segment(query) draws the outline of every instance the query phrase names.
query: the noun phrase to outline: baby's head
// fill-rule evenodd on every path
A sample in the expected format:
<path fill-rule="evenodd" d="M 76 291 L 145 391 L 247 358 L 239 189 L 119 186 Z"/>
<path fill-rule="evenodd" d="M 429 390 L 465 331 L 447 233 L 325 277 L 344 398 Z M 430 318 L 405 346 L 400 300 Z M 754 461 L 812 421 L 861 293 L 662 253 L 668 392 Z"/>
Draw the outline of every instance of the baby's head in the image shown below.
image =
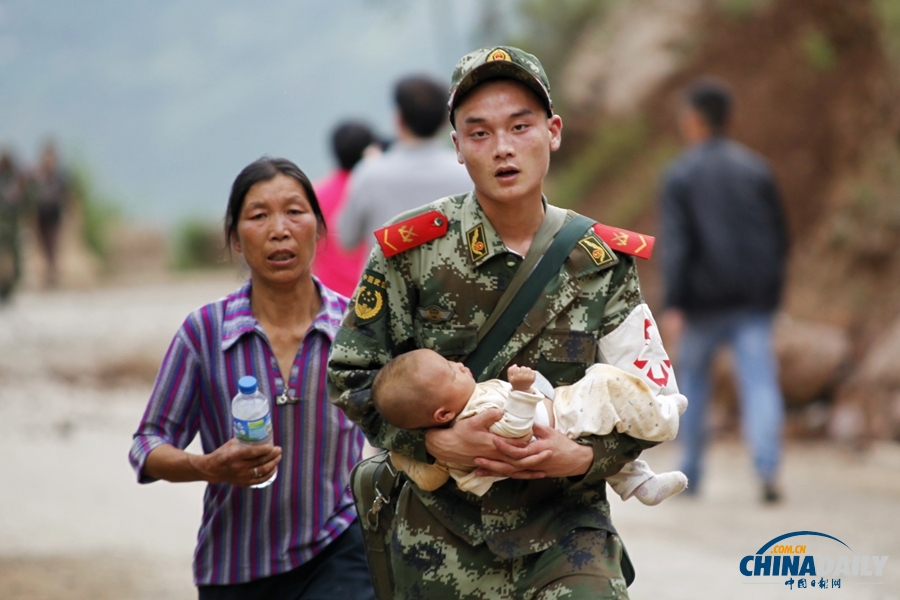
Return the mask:
<path fill-rule="evenodd" d="M 372 397 L 376 408 L 385 420 L 395 427 L 408 430 L 445 425 L 455 419 L 463 409 L 474 391 L 476 383 L 470 371 L 463 364 L 447 360 L 439 354 L 429 349 L 417 349 L 401 355 L 393 359 L 378 372 L 372 387 Z"/>

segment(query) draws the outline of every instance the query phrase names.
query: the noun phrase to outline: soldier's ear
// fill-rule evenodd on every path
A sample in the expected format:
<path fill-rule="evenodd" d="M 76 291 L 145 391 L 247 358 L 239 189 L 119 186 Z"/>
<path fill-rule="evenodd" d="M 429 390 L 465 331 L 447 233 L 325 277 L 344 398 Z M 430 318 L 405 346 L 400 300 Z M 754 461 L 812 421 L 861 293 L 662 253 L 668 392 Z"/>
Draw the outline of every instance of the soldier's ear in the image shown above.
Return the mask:
<path fill-rule="evenodd" d="M 451 132 L 451 138 L 453 142 L 459 164 L 464 164 L 464 161 L 459 149 L 459 143 L 458 134 L 455 130 Z"/>
<path fill-rule="evenodd" d="M 558 150 L 561 145 L 561 132 L 563 127 L 562 118 L 558 115 L 554 115 L 548 119 L 548 128 L 550 132 L 550 148 L 552 152 Z"/>

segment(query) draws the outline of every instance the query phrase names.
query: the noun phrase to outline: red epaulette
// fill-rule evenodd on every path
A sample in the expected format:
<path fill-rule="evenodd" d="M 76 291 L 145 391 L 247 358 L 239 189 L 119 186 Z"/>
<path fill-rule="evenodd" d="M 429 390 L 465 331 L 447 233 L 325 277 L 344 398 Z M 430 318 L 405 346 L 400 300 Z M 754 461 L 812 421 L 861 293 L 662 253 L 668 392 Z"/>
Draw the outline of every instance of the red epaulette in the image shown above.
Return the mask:
<path fill-rule="evenodd" d="M 432 210 L 389 225 L 374 232 L 377 241 L 386 257 L 390 257 L 445 235 L 448 229 L 448 220 L 446 216 L 437 210 Z"/>
<path fill-rule="evenodd" d="M 592 227 L 596 234 L 612 249 L 616 251 L 636 256 L 645 259 L 650 259 L 655 243 L 655 237 L 597 223 Z"/>

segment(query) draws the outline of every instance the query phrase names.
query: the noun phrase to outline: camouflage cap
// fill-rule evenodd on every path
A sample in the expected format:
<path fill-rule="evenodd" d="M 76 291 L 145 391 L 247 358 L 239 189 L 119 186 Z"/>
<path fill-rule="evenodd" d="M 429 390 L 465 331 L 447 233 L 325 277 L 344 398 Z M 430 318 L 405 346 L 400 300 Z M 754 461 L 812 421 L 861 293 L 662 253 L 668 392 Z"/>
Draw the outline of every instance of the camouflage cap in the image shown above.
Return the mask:
<path fill-rule="evenodd" d="M 452 75 L 448 105 L 451 123 L 455 126 L 453 113 L 459 102 L 470 89 L 487 80 L 499 78 L 508 78 L 520 81 L 532 89 L 545 106 L 549 117 L 553 115 L 553 106 L 549 91 L 549 81 L 539 60 L 534 56 L 514 47 L 500 46 L 480 49 L 466 55 L 459 60 Z"/>

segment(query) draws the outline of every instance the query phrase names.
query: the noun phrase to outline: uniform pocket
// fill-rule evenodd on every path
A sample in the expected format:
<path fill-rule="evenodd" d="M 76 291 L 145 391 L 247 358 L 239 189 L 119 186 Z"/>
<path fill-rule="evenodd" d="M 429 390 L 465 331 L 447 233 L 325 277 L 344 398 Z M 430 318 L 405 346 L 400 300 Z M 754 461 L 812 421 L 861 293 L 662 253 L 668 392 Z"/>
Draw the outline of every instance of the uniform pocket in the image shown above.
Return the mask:
<path fill-rule="evenodd" d="M 466 356 L 474 350 L 477 344 L 477 326 L 458 327 L 438 326 L 417 321 L 415 325 L 415 334 L 418 347 L 432 349 L 448 359 L 457 360 Z"/>
<path fill-rule="evenodd" d="M 597 338 L 590 332 L 563 330 L 545 330 L 541 336 L 540 347 L 540 352 L 545 359 L 552 362 L 580 362 L 586 364 L 591 364 L 595 362 Z"/>
<path fill-rule="evenodd" d="M 539 347 L 540 355 L 538 362 L 538 369 L 554 386 L 571 384 L 583 377 L 588 366 L 596 362 L 597 348 L 597 339 L 592 332 L 565 330 L 545 330 L 541 336 Z"/>

